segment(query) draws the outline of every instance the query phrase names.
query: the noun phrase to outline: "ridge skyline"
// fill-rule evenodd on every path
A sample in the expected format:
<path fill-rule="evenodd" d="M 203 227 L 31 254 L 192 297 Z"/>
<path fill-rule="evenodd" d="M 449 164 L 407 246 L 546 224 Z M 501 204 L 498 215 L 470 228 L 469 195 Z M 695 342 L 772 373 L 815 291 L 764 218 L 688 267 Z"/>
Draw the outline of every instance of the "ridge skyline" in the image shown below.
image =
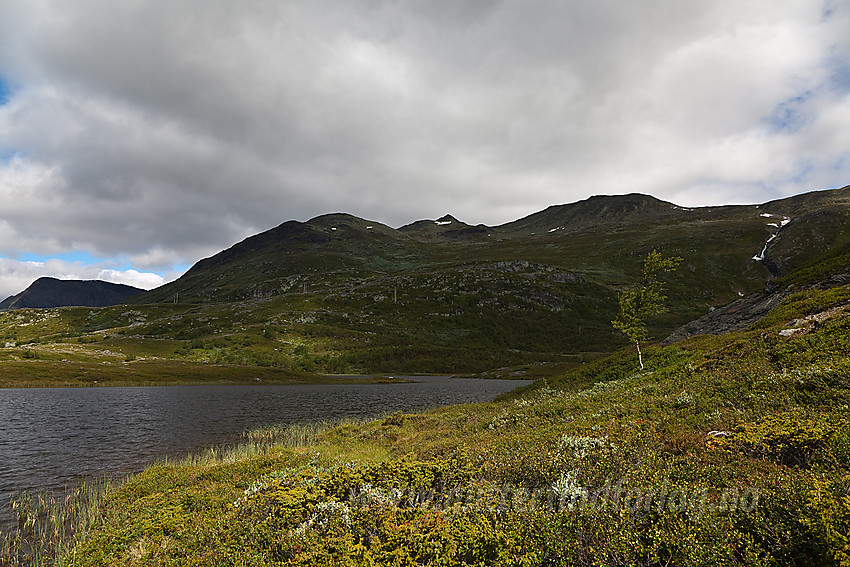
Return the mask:
<path fill-rule="evenodd" d="M 0 257 L 0 297 L 8 297 L 19 293 L 41 277 L 48 277 L 64 280 L 96 280 L 133 286 L 145 290 L 152 290 L 177 280 L 198 262 L 219 252 L 214 251 L 191 262 L 172 266 L 170 270 L 146 271 L 144 267 L 131 265 L 127 258 L 118 259 L 120 263 L 110 262 L 110 258 L 99 258 L 90 253 L 78 251 L 68 254 L 38 256 L 30 254 L 24 255 L 25 259 L 17 262 L 29 268 L 22 273 L 11 274 L 8 264 L 17 260 Z M 472 224 L 449 211 L 437 218 L 423 218 L 395 226 L 376 220 L 341 211 L 323 213 L 305 220 L 289 219 L 280 224 L 291 222 L 307 224 L 340 215 L 350 216 L 397 231 L 404 231 L 418 225 L 438 222 L 448 217 L 465 227 L 495 229 L 515 225 L 533 217 L 539 217 L 549 212 L 605 200 L 613 202 L 627 198 L 644 197 L 677 210 L 707 210 L 725 207 L 763 207 L 776 203 L 805 196 L 845 190 L 850 186 L 836 188 L 818 189 L 760 203 L 739 203 L 704 205 L 689 207 L 659 198 L 649 193 L 594 194 L 576 201 L 551 205 L 511 221 L 490 225 L 482 223 Z M 233 245 L 276 227 L 272 227 L 248 235 L 230 244 Z M 556 226 L 546 230 L 556 230 Z"/>

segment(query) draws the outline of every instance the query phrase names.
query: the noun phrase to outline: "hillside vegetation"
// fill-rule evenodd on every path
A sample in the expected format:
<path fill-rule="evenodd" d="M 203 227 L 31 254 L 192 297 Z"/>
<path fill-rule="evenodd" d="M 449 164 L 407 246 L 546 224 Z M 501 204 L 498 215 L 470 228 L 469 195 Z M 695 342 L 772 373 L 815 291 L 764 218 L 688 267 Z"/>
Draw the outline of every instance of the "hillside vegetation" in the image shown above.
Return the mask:
<path fill-rule="evenodd" d="M 72 566 L 303 565 L 850 565 L 850 257 L 844 189 L 761 206 L 679 211 L 645 198 L 584 201 L 607 231 L 605 236 L 585 231 L 577 217 L 572 237 L 551 241 L 515 236 L 574 210 L 553 208 L 501 229 L 501 243 L 487 227 L 452 227 L 448 219 L 383 232 L 410 247 L 391 249 L 408 267 L 379 274 L 364 261 L 350 270 L 296 273 L 292 289 L 239 297 L 259 281 L 238 270 L 275 270 L 291 261 L 285 245 L 261 262 L 248 261 L 240 245 L 197 266 L 181 280 L 133 305 L 99 309 L 21 310 L 0 315 L 0 328 L 16 345 L 3 350 L 5 369 L 21 368 L 23 382 L 38 369 L 65 368 L 65 375 L 117 381 L 131 373 L 184 366 L 208 380 L 216 373 L 280 372 L 341 366 L 369 368 L 488 368 L 507 361 L 544 376 L 528 387 L 488 403 L 335 424 L 308 424 L 250 432 L 241 446 L 219 449 L 176 463 L 163 462 L 101 491 L 88 492 L 51 506 L 22 500 L 20 530 L 4 540 L 0 565 L 18 565 L 27 553 Z M 670 311 L 652 332 L 671 330 L 692 306 L 753 290 L 773 299 L 761 317 L 734 332 L 694 336 L 666 346 L 647 345 L 641 372 L 633 348 L 614 349 L 610 324 L 618 290 L 639 272 L 640 252 L 654 242 L 685 259 L 668 283 Z M 289 226 L 308 247 L 317 243 L 314 231 L 343 232 L 340 217 Z M 278 236 L 242 243 L 261 255 Z M 710 324 L 720 333 L 724 317 L 740 323 L 727 308 Z M 324 260 L 314 252 L 293 255 L 300 262 Z M 179 287 L 179 303 L 156 302 Z M 452 239 L 482 239 L 477 250 Z M 637 230 L 644 221 L 664 238 Z M 701 219 L 682 227 L 685 212 Z M 356 261 L 343 253 L 338 262 Z"/>
<path fill-rule="evenodd" d="M 638 373 L 634 353 L 628 349 L 551 377 L 491 403 L 450 407 L 418 414 L 394 414 L 373 421 L 255 432 L 243 447 L 176 463 L 163 463 L 129 479 L 109 492 L 89 533 L 81 534 L 62 564 L 80 566 L 225 565 L 848 565 L 850 556 L 850 285 L 813 287 L 791 294 L 762 321 L 746 330 L 719 336 L 698 336 L 673 345 L 646 349 L 646 370 Z"/>
<path fill-rule="evenodd" d="M 179 280 L 133 298 L 131 304 L 99 309 L 64 308 L 0 313 L 0 386 L 103 384 L 201 382 L 227 378 L 278 382 L 317 373 L 428 373 L 505 375 L 578 365 L 614 351 L 627 342 L 609 323 L 616 315 L 618 291 L 638 278 L 643 258 L 652 250 L 685 259 L 673 278 L 668 276 L 668 313 L 651 321 L 650 335 L 660 338 L 714 308 L 774 285 L 804 287 L 850 262 L 850 188 L 813 193 L 760 205 L 687 209 L 643 195 L 595 197 L 577 203 L 556 206 L 500 227 L 470 226 L 449 216 L 435 221 L 420 221 L 398 229 L 344 214 L 325 215 L 305 223 L 289 221 L 197 263 Z"/>

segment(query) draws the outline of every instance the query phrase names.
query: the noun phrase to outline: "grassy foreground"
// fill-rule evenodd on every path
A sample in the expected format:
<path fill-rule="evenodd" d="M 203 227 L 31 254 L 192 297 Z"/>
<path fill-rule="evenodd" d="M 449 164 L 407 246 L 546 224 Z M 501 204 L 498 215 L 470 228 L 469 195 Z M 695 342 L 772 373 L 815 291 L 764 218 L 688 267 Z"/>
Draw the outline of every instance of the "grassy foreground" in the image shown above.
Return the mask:
<path fill-rule="evenodd" d="M 450 407 L 419 414 L 396 414 L 368 422 L 258 432 L 240 448 L 153 467 L 108 490 L 92 514 L 91 527 L 78 533 L 58 564 L 78 566 L 299 565 L 850 565 L 850 285 L 829 290 L 807 290 L 790 297 L 762 322 L 747 331 L 718 337 L 702 337 L 646 352 L 646 370 L 638 374 L 631 350 L 586 364 L 491 403 Z"/>

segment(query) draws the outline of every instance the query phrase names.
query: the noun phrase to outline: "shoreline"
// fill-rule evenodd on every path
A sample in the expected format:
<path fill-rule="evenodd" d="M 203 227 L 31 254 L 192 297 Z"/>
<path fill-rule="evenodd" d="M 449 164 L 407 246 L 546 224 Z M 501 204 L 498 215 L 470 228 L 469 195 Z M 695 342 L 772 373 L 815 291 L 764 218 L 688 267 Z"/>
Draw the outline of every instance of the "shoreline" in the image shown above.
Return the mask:
<path fill-rule="evenodd" d="M 180 386 L 201 385 L 251 385 L 362 384 L 367 383 L 382 384 L 411 383 L 418 377 L 438 377 L 458 379 L 515 380 L 532 380 L 542 377 L 536 373 L 528 373 L 521 371 L 506 373 L 485 372 L 477 374 L 455 373 L 448 374 L 434 373 L 389 373 L 343 374 L 309 373 L 267 367 L 175 362 L 164 364 L 160 361 L 126 363 L 116 369 L 112 368 L 104 369 L 103 365 L 93 364 L 81 368 L 78 364 L 66 362 L 40 361 L 13 363 L 0 361 L 0 389 L 61 388 Z M 233 374 L 242 374 L 237 379 Z"/>
<path fill-rule="evenodd" d="M 164 365 L 158 364 L 149 368 L 139 368 L 143 363 L 132 363 L 136 368 L 127 368 L 126 372 L 138 372 L 134 377 L 100 374 L 104 370 L 97 364 L 85 370 L 96 374 L 69 376 L 80 372 L 69 372 L 69 363 L 47 363 L 35 374 L 32 367 L 24 369 L 27 373 L 8 371 L 10 364 L 0 362 L 0 391 L 7 389 L 49 388 L 136 387 L 212 385 L 280 385 L 363 384 L 372 379 L 374 383 L 401 383 L 401 380 L 384 374 L 364 375 L 360 376 L 315 374 L 251 366 L 180 364 L 168 364 L 168 372 L 158 377 L 151 376 L 152 372 L 161 371 Z M 54 374 L 49 371 L 54 368 L 58 371 Z"/>

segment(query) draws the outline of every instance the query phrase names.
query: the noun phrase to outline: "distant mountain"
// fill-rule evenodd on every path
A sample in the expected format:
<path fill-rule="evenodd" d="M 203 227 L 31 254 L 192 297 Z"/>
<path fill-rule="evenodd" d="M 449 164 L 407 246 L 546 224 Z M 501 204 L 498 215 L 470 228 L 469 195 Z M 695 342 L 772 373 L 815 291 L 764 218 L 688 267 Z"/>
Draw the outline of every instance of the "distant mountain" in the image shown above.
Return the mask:
<path fill-rule="evenodd" d="M 596 196 L 574 203 L 555 206 L 500 226 L 469 225 L 448 214 L 436 220 L 421 220 L 397 229 L 347 214 L 327 214 L 305 222 L 288 221 L 275 228 L 249 238 L 216 255 L 198 262 L 180 279 L 139 296 L 134 303 L 172 302 L 175 296 L 190 302 L 220 302 L 272 296 L 291 291 L 331 290 L 338 285 L 350 285 L 377 277 L 392 277 L 417 272 L 430 273 L 488 262 L 528 261 L 580 273 L 589 280 L 607 286 L 624 284 L 639 266 L 640 259 L 652 248 L 686 258 L 684 297 L 697 310 L 731 301 L 740 294 L 760 290 L 768 280 L 789 273 L 831 247 L 840 246 L 850 231 L 850 187 L 839 189 L 813 192 L 760 205 L 742 205 L 686 208 L 643 194 Z"/>
<path fill-rule="evenodd" d="M 790 293 L 816 285 L 832 286 L 850 276 L 850 187 L 814 192 L 762 204 L 687 208 L 642 194 L 596 196 L 574 203 L 554 206 L 500 226 L 470 225 L 449 214 L 397 228 L 343 213 L 322 215 L 306 222 L 288 221 L 200 261 L 177 280 L 76 321 L 68 321 L 62 334 L 89 333 L 96 329 L 133 337 L 144 353 L 187 361 L 349 374 L 368 373 L 464 373 L 551 363 L 577 363 L 620 348 L 627 341 L 610 323 L 616 315 L 618 290 L 639 280 L 644 257 L 655 248 L 664 255 L 684 258 L 677 270 L 667 276 L 667 312 L 650 321 L 650 335 L 660 338 L 712 311 L 713 316 L 679 334 L 708 333 L 745 325 L 763 315 L 763 306 L 781 300 L 776 292 Z M 4 334 L 19 340 L 37 331 L 33 328 L 5 330 Z M 721 308 L 744 297 L 745 301 Z"/>
<path fill-rule="evenodd" d="M 46 308 L 72 306 L 103 307 L 118 304 L 145 290 L 122 284 L 118 284 L 97 280 L 61 280 L 49 277 L 43 277 L 38 279 L 25 290 L 0 302 L 0 309 L 7 310 L 26 308 Z"/>
<path fill-rule="evenodd" d="M 639 276 L 643 260 L 652 249 L 684 259 L 679 269 L 669 277 L 668 312 L 653 320 L 652 335 L 662 336 L 720 306 L 762 290 L 772 282 L 828 259 L 832 269 L 843 270 L 850 261 L 850 187 L 809 193 L 764 204 L 687 208 L 643 194 L 596 196 L 574 203 L 555 206 L 500 226 L 470 225 L 449 214 L 434 220 L 421 220 L 396 229 L 378 222 L 339 213 L 320 216 L 306 222 L 290 221 L 248 238 L 211 257 L 199 261 L 178 280 L 130 299 L 134 305 L 174 304 L 215 312 L 218 306 L 241 304 L 245 321 L 286 321 L 294 325 L 313 325 L 309 332 L 339 337 L 376 332 L 386 344 L 379 355 L 376 341 L 363 334 L 375 356 L 413 358 L 426 351 L 429 360 L 474 350 L 474 356 L 520 352 L 608 352 L 624 340 L 609 324 L 616 313 L 616 292 Z M 179 335 L 215 337 L 222 324 L 219 315 L 201 315 L 193 330 Z M 349 364 L 353 367 L 387 370 L 395 368 L 383 359 Z M 450 371 L 474 366 L 460 361 L 454 366 L 419 366 L 417 370 Z M 167 334 L 172 331 L 149 324 L 152 329 Z"/>

